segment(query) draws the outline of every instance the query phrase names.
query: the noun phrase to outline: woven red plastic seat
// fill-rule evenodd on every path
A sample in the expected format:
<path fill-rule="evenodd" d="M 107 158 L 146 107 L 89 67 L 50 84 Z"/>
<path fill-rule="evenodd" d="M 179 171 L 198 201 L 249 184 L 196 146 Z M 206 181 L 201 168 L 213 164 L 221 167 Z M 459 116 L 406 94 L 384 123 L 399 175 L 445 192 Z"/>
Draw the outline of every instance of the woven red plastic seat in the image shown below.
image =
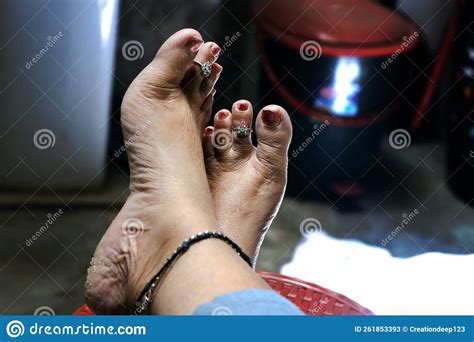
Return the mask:
<path fill-rule="evenodd" d="M 338 293 L 329 290 L 314 284 L 286 276 L 267 272 L 259 272 L 263 279 L 276 291 L 299 307 L 306 315 L 320 316 L 329 315 L 339 316 L 348 315 L 374 315 L 371 311 L 365 308 L 348 298 Z M 74 315 L 94 315 L 87 305 L 83 305 L 82 307 L 75 311 Z"/>
<path fill-rule="evenodd" d="M 355 315 L 374 315 L 371 311 L 348 298 L 338 293 L 319 286 L 315 284 L 307 282 L 294 278 L 278 274 L 267 272 L 258 272 L 272 288 L 300 308 L 306 315 L 319 316 L 332 315 L 336 316 Z"/>

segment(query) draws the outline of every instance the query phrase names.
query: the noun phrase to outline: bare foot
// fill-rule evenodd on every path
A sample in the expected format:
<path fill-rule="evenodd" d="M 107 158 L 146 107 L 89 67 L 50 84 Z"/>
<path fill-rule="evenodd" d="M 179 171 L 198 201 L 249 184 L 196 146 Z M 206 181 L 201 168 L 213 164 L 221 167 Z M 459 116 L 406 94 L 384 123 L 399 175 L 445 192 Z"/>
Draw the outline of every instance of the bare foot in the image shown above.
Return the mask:
<path fill-rule="evenodd" d="M 222 110 L 215 115 L 214 122 L 214 127 L 207 127 L 204 132 L 203 143 L 207 174 L 213 198 L 217 219 L 221 229 L 231 238 L 238 243 L 252 259 L 254 263 L 265 234 L 279 209 L 286 185 L 287 178 L 288 150 L 292 134 L 292 127 L 290 119 L 285 110 L 276 105 L 266 106 L 258 115 L 256 121 L 256 134 L 258 141 L 258 147 L 252 145 L 250 134 L 243 137 L 232 129 L 236 127 L 251 127 L 253 111 L 251 103 L 242 99 L 233 104 L 232 111 Z"/>
<path fill-rule="evenodd" d="M 197 31 L 186 29 L 176 33 L 165 42 L 154 59 L 131 84 L 122 103 L 122 126 L 128 152 L 130 168 L 130 196 L 98 245 L 89 269 L 86 284 L 86 299 L 89 306 L 98 314 L 113 314 L 130 312 L 145 284 L 163 264 L 165 260 L 180 243 L 191 235 L 204 230 L 214 230 L 217 226 L 202 155 L 201 137 L 203 129 L 209 118 L 213 95 L 213 88 L 222 68 L 214 63 L 211 75 L 205 80 L 200 74 L 200 69 L 193 59 L 203 62 L 215 59 L 220 50 L 215 43 L 202 44 L 202 38 Z"/>

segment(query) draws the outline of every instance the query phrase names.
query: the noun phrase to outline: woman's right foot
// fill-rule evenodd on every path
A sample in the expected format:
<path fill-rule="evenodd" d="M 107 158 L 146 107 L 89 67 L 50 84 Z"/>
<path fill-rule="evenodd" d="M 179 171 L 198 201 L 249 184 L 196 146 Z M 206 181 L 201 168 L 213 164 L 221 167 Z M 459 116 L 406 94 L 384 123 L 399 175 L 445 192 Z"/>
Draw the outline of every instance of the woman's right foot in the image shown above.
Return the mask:
<path fill-rule="evenodd" d="M 97 314 L 113 314 L 130 312 L 147 281 L 161 268 L 166 259 L 183 240 L 198 232 L 215 229 L 217 225 L 202 155 L 201 133 L 208 120 L 213 94 L 213 87 L 222 69 L 219 65 L 213 64 L 211 75 L 206 79 L 201 76 L 199 67 L 193 60 L 204 62 L 215 59 L 220 51 L 215 43 L 204 43 L 198 31 L 188 29 L 177 32 L 164 43 L 154 59 L 131 84 L 122 103 L 122 126 L 130 164 L 130 195 L 126 203 L 103 237 L 96 250 L 89 269 L 86 284 L 86 302 Z"/>
<path fill-rule="evenodd" d="M 290 118 L 284 109 L 275 105 L 266 106 L 261 110 L 256 119 L 256 134 L 258 142 L 257 148 L 252 145 L 250 130 L 252 123 L 253 110 L 250 102 L 243 100 L 234 103 L 232 111 L 222 110 L 215 115 L 213 127 L 207 127 L 204 132 L 203 147 L 209 183 L 213 198 L 216 215 L 221 230 L 243 248 L 255 264 L 259 249 L 265 235 L 279 208 L 285 189 L 287 179 L 288 149 L 292 135 L 292 127 Z"/>

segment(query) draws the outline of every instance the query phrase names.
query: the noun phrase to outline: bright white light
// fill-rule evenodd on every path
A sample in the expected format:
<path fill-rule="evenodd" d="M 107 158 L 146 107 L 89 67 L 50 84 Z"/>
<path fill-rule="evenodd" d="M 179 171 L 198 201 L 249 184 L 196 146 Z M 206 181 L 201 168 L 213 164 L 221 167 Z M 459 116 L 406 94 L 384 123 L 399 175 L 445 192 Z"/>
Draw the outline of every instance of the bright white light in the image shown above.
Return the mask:
<path fill-rule="evenodd" d="M 358 61 L 356 58 L 344 57 L 339 59 L 336 69 L 334 81 L 332 88 L 333 88 L 335 94 L 335 98 L 330 108 L 334 113 L 342 115 L 356 115 L 358 108 L 357 103 L 351 98 L 359 92 L 360 87 L 356 82 L 360 74 L 360 66 Z"/>
<path fill-rule="evenodd" d="M 474 254 L 464 255 L 456 255 L 440 253 L 426 253 L 405 259 L 393 257 L 386 249 L 367 245 L 355 240 L 343 240 L 332 237 L 323 232 L 308 236 L 296 249 L 291 261 L 282 267 L 281 273 L 314 283 L 345 295 L 380 315 L 474 315 L 474 297 L 472 293 L 474 282 L 474 273 L 472 269 L 474 262 Z M 439 298 L 439 293 L 450 293 L 446 298 Z"/>
<path fill-rule="evenodd" d="M 105 44 L 109 42 L 110 35 L 112 27 L 114 5 L 117 0 L 98 0 L 99 6 L 101 10 L 101 30 L 102 42 Z"/>

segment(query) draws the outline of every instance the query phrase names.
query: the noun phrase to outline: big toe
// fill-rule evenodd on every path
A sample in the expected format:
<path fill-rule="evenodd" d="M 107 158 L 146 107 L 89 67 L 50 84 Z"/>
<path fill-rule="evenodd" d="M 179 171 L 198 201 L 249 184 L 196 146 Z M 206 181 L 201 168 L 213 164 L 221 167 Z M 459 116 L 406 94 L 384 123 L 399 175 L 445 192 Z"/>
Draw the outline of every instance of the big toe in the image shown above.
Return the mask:
<path fill-rule="evenodd" d="M 292 125 L 288 113 L 281 107 L 275 105 L 271 105 L 263 108 L 258 115 L 256 121 L 256 133 L 258 141 L 257 150 L 257 157 L 262 164 L 269 170 L 275 170 L 275 167 L 284 163 L 286 171 L 287 158 L 289 145 L 292 137 Z"/>
<path fill-rule="evenodd" d="M 154 75 L 167 82 L 171 85 L 179 85 L 183 80 L 189 65 L 192 63 L 196 55 L 203 43 L 202 36 L 196 30 L 190 29 L 184 29 L 177 32 L 167 39 L 164 44 L 160 48 L 151 64 L 147 67 L 152 69 Z"/>

